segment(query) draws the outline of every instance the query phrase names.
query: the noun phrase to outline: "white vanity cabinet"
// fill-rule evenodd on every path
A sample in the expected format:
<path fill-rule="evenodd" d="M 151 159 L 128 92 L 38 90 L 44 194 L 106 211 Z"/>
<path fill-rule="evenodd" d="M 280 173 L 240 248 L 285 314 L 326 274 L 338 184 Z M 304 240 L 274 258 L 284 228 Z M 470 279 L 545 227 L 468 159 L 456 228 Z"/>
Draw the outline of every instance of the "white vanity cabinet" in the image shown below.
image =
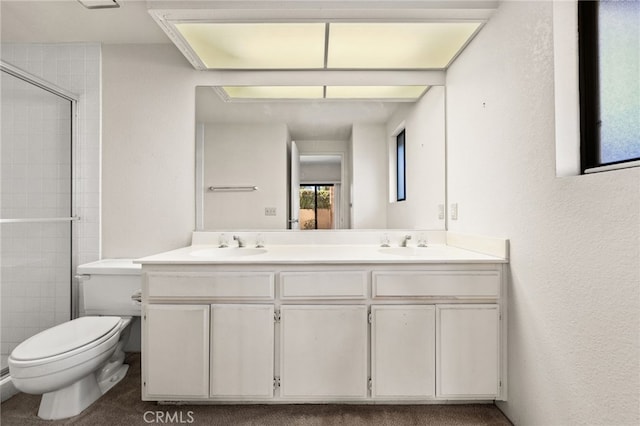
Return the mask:
<path fill-rule="evenodd" d="M 143 323 L 142 350 L 144 354 L 143 367 L 143 394 L 150 399 L 184 399 L 189 400 L 205 399 L 209 397 L 209 305 L 184 305 L 154 304 L 143 307 Z"/>
<path fill-rule="evenodd" d="M 475 305 L 469 304 L 455 305 L 437 305 L 437 337 L 436 341 L 437 391 L 439 396 L 450 399 L 489 398 L 498 397 L 500 390 L 500 312 L 497 304 Z"/>
<path fill-rule="evenodd" d="M 308 261 L 299 263 L 143 264 L 143 400 L 176 401 L 245 402 L 357 402 L 364 403 L 433 402 L 454 400 L 485 401 L 506 399 L 506 342 L 505 309 L 506 285 L 503 263 L 391 263 L 313 263 Z"/>
<path fill-rule="evenodd" d="M 363 305 L 286 305 L 281 307 L 281 340 L 280 363 L 281 396 L 285 398 L 309 400 L 321 398 L 340 399 L 363 399 L 367 397 L 368 366 L 367 368 L 368 339 L 367 307 Z"/>
<path fill-rule="evenodd" d="M 293 400 L 354 400 L 368 398 L 368 308 L 365 303 L 368 293 L 370 271 L 365 269 L 333 267 L 320 269 L 310 268 L 293 271 L 284 270 L 279 273 L 280 325 L 280 397 Z M 345 304 L 336 304 L 339 300 Z"/>
<path fill-rule="evenodd" d="M 273 398 L 274 362 L 274 273 L 269 271 L 191 271 L 161 270 L 143 273 L 143 334 L 142 350 L 143 400 L 183 401 L 204 399 L 211 400 L 253 400 Z"/>
<path fill-rule="evenodd" d="M 211 308 L 210 359 L 210 397 L 222 399 L 268 399 L 273 397 L 274 360 L 274 305 L 224 304 L 212 304 Z"/>
<path fill-rule="evenodd" d="M 211 305 L 153 304 L 147 306 L 143 317 L 144 333 L 143 392 L 151 399 L 172 400 L 221 399 L 246 400 L 273 398 L 274 356 L 274 305 L 215 304 Z"/>
<path fill-rule="evenodd" d="M 371 361 L 372 397 L 387 399 L 427 399 L 435 397 L 435 334 L 436 330 L 435 309 L 434 305 L 372 305 L 371 310 Z"/>
<path fill-rule="evenodd" d="M 502 357 L 507 328 L 500 321 L 503 302 L 504 282 L 501 267 L 457 266 L 406 270 L 388 270 L 372 271 L 372 291 L 374 300 L 431 301 L 430 305 L 406 306 L 373 306 L 372 349 L 373 396 L 405 399 L 434 397 L 443 400 L 503 399 L 502 377 L 506 360 Z M 417 372 L 412 377 L 404 369 L 403 365 L 411 365 L 410 371 Z"/>

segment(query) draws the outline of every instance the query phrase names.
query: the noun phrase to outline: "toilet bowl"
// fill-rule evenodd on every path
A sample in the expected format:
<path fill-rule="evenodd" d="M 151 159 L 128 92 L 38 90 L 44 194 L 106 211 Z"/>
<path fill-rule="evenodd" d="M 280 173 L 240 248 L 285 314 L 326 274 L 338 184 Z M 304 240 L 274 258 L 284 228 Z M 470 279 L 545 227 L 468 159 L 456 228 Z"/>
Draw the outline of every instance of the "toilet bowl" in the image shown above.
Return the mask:
<path fill-rule="evenodd" d="M 89 406 L 121 380 L 126 374 L 128 367 L 124 362 L 125 355 L 123 350 L 128 338 L 132 317 L 108 315 L 106 316 L 85 316 L 64 323 L 43 331 L 29 338 L 17 346 L 12 352 L 8 360 L 11 379 L 15 387 L 22 392 L 43 395 L 38 413 L 39 418 L 50 420 L 67 418 L 77 415 Z M 130 274 L 112 273 L 114 269 L 95 280 L 99 287 L 85 292 L 84 303 L 88 313 L 92 313 L 92 306 L 98 306 L 101 313 L 112 310 L 114 314 L 125 311 L 139 315 L 140 307 L 131 300 L 131 287 L 139 286 L 139 265 L 132 265 Z M 121 302 L 127 309 L 117 308 L 115 302 L 104 306 L 104 301 L 110 298 L 100 298 L 101 288 L 114 298 L 114 282 L 120 284 L 126 282 L 116 292 L 116 299 L 129 299 Z M 102 301 L 87 300 L 87 295 L 92 295 L 89 299 L 98 298 Z M 123 280 L 124 275 L 130 280 Z"/>

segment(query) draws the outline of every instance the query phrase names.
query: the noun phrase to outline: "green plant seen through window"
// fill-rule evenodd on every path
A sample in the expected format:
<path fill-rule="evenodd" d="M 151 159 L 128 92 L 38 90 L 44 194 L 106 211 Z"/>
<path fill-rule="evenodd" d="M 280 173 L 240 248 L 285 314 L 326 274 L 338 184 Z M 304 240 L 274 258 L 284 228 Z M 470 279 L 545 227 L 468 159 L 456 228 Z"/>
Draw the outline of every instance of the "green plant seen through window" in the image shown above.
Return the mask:
<path fill-rule="evenodd" d="M 318 189 L 317 196 L 317 207 L 315 204 L 315 193 L 313 190 L 301 189 L 300 192 L 300 209 L 313 209 L 316 207 L 319 209 L 327 209 L 331 208 L 331 191 L 326 189 Z"/>

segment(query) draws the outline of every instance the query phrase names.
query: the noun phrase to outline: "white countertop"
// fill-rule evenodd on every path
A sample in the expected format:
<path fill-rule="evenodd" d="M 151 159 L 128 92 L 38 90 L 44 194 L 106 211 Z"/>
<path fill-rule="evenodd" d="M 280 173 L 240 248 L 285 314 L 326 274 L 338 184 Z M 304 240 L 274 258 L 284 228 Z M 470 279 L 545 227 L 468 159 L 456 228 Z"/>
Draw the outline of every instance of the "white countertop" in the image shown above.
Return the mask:
<path fill-rule="evenodd" d="M 141 265 L 133 262 L 133 259 L 103 259 L 94 262 L 82 264 L 77 267 L 77 273 L 83 275 L 90 275 L 94 274 L 107 275 L 141 275 Z"/>
<path fill-rule="evenodd" d="M 134 262 L 145 265 L 182 264 L 204 265 L 209 264 L 363 264 L 435 264 L 458 263 L 508 263 L 507 259 L 450 246 L 433 244 L 426 247 L 411 246 L 406 248 L 394 247 L 384 248 L 373 245 L 324 245 L 267 245 L 262 251 L 253 247 L 238 248 L 234 247 L 222 248 L 212 245 L 194 245 L 134 260 Z"/>

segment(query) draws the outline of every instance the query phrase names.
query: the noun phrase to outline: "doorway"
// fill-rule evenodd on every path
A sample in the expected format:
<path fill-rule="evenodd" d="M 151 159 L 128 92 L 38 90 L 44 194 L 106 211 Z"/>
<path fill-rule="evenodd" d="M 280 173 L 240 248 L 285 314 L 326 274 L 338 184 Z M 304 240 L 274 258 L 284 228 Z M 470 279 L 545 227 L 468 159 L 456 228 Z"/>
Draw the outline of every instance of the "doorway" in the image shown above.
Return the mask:
<path fill-rule="evenodd" d="M 350 214 L 344 209 L 349 204 L 345 197 L 343 182 L 345 178 L 344 162 L 343 153 L 314 152 L 307 147 L 306 152 L 299 156 L 299 174 L 298 193 L 296 197 L 296 204 L 300 205 L 299 218 L 299 229 L 344 229 L 349 227 L 348 222 L 344 222 Z"/>
<path fill-rule="evenodd" d="M 336 229 L 336 187 L 332 184 L 308 184 L 300 186 L 300 229 L 304 230 L 317 229 Z"/>

